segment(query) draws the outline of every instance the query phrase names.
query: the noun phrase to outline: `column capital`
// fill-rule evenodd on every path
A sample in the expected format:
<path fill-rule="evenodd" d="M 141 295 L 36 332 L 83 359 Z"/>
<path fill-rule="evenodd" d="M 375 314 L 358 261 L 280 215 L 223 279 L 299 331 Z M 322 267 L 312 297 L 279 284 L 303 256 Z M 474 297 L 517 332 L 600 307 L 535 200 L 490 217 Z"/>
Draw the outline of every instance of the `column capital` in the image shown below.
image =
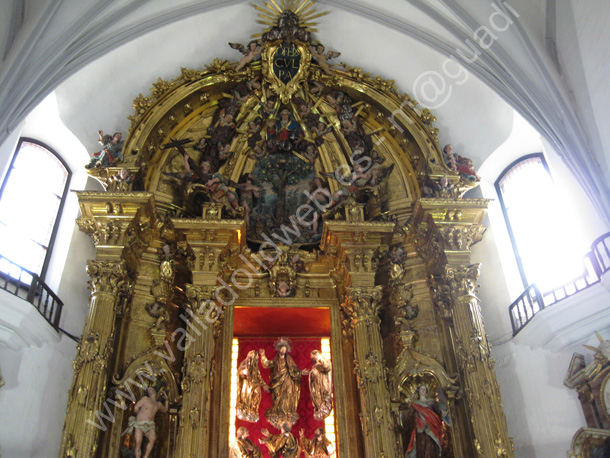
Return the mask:
<path fill-rule="evenodd" d="M 144 192 L 132 193 L 115 193 L 82 191 L 77 193 L 82 216 L 76 220 L 81 231 L 90 235 L 96 249 L 98 259 L 107 260 L 117 260 L 124 257 L 124 248 L 129 247 L 137 249 L 146 243 L 149 234 L 157 225 L 158 219 L 153 194 Z"/>
<path fill-rule="evenodd" d="M 126 264 L 124 260 L 118 261 L 104 261 L 88 260 L 86 270 L 90 277 L 89 286 L 92 293 L 108 293 L 117 296 L 122 293 L 127 293 L 131 287 L 131 283 L 128 274 Z"/>
<path fill-rule="evenodd" d="M 442 276 L 443 281 L 450 287 L 452 296 L 456 298 L 458 297 L 467 296 L 476 297 L 476 290 L 478 286 L 476 283 L 479 277 L 480 271 L 480 264 L 472 264 L 470 265 L 446 266 L 445 271 Z"/>
<path fill-rule="evenodd" d="M 468 264 L 470 260 L 470 250 L 472 246 L 482 240 L 485 229 L 482 223 L 486 213 L 489 200 L 485 199 L 434 199 L 424 198 L 417 201 L 413 211 L 413 215 L 407 226 L 407 237 L 415 246 L 420 256 L 427 261 L 430 272 L 437 274 L 443 271 L 446 264 L 453 265 Z"/>
<path fill-rule="evenodd" d="M 361 321 L 365 322 L 369 321 L 378 322 L 378 316 L 381 306 L 381 302 L 383 287 L 381 285 L 373 287 L 347 287 L 345 299 L 342 305 L 342 309 L 348 319 L 346 325 L 352 327 Z"/>
<path fill-rule="evenodd" d="M 320 248 L 338 260 L 338 266 L 344 273 L 344 282 L 373 287 L 379 262 L 385 255 L 391 242 L 395 227 L 393 222 L 363 222 L 341 221 L 325 221 Z"/>
<path fill-rule="evenodd" d="M 187 284 L 185 293 L 188 299 L 187 306 L 194 314 L 199 315 L 204 314 L 210 304 L 214 302 L 216 298 L 215 295 L 217 288 L 216 286 L 202 286 Z"/>

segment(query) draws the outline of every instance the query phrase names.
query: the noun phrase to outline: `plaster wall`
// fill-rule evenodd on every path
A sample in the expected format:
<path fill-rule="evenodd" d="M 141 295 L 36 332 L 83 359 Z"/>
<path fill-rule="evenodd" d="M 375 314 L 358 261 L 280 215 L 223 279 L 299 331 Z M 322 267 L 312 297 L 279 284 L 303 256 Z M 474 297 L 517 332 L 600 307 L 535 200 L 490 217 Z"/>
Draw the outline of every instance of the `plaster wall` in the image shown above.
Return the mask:
<path fill-rule="evenodd" d="M 607 168 L 610 163 L 610 132 L 607 128 L 610 118 L 610 93 L 607 89 L 610 70 L 610 49 L 607 45 L 610 41 L 610 32 L 607 21 L 610 10 L 610 4 L 606 2 L 598 2 L 558 0 L 557 17 L 557 46 L 559 60 L 563 74 L 572 90 L 575 104 L 579 112 L 581 122 L 589 134 L 590 143 L 603 167 Z"/>
<path fill-rule="evenodd" d="M 0 364 L 7 384 L 0 390 L 0 424 L 0 452 L 3 458 L 54 458 L 58 456 L 64 417 L 68 398 L 68 391 L 72 378 L 72 361 L 76 354 L 76 343 L 65 337 L 58 343 L 48 344 L 40 348 L 29 348 L 19 351 L 14 351 L 0 346 Z"/>
<path fill-rule="evenodd" d="M 46 344 L 40 347 L 32 347 L 17 351 L 0 346 L 0 364 L 7 384 L 0 390 L 0 453 L 3 458 L 54 458 L 58 455 L 69 390 L 71 385 L 73 374 L 72 362 L 76 355 L 76 342 L 62 335 L 60 342 Z M 81 335 L 89 303 L 89 294 L 87 290 L 87 276 L 84 270 L 86 260 L 94 257 L 94 249 L 90 240 L 83 240 L 81 232 L 74 236 L 69 244 L 70 262 L 66 263 L 59 287 L 56 291 L 65 304 L 60 326 L 76 336 Z M 22 301 L 23 307 L 32 307 L 29 303 Z"/>
<path fill-rule="evenodd" d="M 563 386 L 563 380 L 572 356 L 572 351 L 566 350 L 555 353 L 544 349 L 534 350 L 510 342 L 493 348 L 493 353 L 496 360 L 496 373 L 500 384 L 504 409 L 506 415 L 510 435 L 514 440 L 516 458 L 554 458 L 566 456 L 573 435 L 578 429 L 586 424 L 576 393 Z"/>
<path fill-rule="evenodd" d="M 73 374 L 72 361 L 76 355 L 76 343 L 63 335 L 60 341 L 16 351 L 0 345 L 0 364 L 7 384 L 0 390 L 0 452 L 3 458 L 53 458 L 58 455 L 69 390 Z M 47 277 L 47 284 L 65 302 L 60 326 L 76 336 L 80 336 L 88 310 L 89 298 L 85 268 L 86 260 L 95 257 L 94 248 L 88 236 L 78 230 L 75 221 L 79 214 L 78 202 L 75 194 L 70 191 L 62 215 Z M 15 132 L 17 139 L 20 135 L 36 138 L 54 149 L 66 159 L 70 168 L 75 172 L 70 183 L 70 189 L 99 188 L 98 184 L 90 183 L 79 162 L 88 157 L 83 146 L 65 127 L 57 115 L 57 107 L 52 95 L 27 118 L 21 130 Z M 22 307 L 32 307 L 28 302 L 20 301 Z"/>
<path fill-rule="evenodd" d="M 577 219 L 582 230 L 580 240 L 565 240 L 565 243 L 579 243 L 585 252 L 596 237 L 608 231 L 565 164 L 545 140 L 541 138 L 519 115 L 515 114 L 513 130 L 508 140 L 492 153 L 478 171 L 482 178 L 480 187 L 468 193 L 468 197 L 492 198 L 484 225 L 488 228 L 482 240 L 472 248 L 472 261 L 482 263 L 479 296 L 487 333 L 494 346 L 492 350 L 497 362 L 496 371 L 510 434 L 514 439 L 516 458 L 546 458 L 564 456 L 570 447 L 571 438 L 578 429 L 586 425 L 576 394 L 563 385 L 563 379 L 574 351 L 584 352 L 576 343 L 584 343 L 594 335 L 594 331 L 610 326 L 610 319 L 596 314 L 594 319 L 585 319 L 585 305 L 595 302 L 603 310 L 608 299 L 607 292 L 602 288 L 590 297 L 581 294 L 540 313 L 517 338 L 513 340 L 508 307 L 524 290 L 494 183 L 501 172 L 515 160 L 524 155 L 536 152 L 544 152 L 555 182 L 559 186 L 566 204 L 564 218 Z M 546 319 L 552 314 L 552 323 Z"/>

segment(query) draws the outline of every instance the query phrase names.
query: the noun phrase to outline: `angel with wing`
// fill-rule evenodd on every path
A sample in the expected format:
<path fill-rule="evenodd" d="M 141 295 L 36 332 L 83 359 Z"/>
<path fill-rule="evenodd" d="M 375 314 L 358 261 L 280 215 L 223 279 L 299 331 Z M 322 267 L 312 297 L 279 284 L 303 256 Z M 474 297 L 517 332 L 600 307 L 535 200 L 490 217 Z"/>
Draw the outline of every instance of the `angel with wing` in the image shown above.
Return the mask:
<path fill-rule="evenodd" d="M 355 196 L 360 191 L 373 188 L 381 183 L 386 177 L 390 175 L 394 167 L 394 164 L 384 167 L 370 162 L 365 165 L 361 163 L 366 161 L 356 160 L 353 166 L 353 172 L 347 175 L 340 177 L 337 173 L 319 172 L 323 176 L 334 179 L 343 186 L 332 194 L 332 201 L 328 209 L 332 209 L 341 204 L 350 197 Z"/>
<path fill-rule="evenodd" d="M 330 75 L 332 74 L 331 65 L 328 61 L 333 58 L 339 57 L 341 53 L 334 51 L 329 51 L 324 55 L 325 46 L 319 43 L 312 47 L 312 56 L 316 59 L 319 66 L 323 69 L 326 74 Z"/>
<path fill-rule="evenodd" d="M 246 47 L 245 45 L 238 43 L 228 43 L 232 48 L 240 51 L 244 55 L 238 63 L 235 69 L 237 71 L 239 71 L 248 64 L 260 60 L 261 56 L 261 51 L 262 47 L 260 43 L 255 40 L 251 40 Z"/>

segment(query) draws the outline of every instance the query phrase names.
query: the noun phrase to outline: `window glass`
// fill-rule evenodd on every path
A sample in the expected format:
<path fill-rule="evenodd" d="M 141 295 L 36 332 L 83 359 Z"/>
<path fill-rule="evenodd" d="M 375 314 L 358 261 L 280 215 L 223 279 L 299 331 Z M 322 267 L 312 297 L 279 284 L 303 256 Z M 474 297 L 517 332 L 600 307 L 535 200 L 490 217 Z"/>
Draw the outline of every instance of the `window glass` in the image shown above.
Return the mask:
<path fill-rule="evenodd" d="M 51 150 L 33 141 L 21 140 L 3 184 L 0 199 L 0 255 L 12 262 L 43 277 L 46 262 L 54 236 L 57 220 L 66 192 L 69 175 L 69 170 Z"/>
<path fill-rule="evenodd" d="M 497 188 L 525 286 L 535 282 L 542 291 L 549 290 L 575 279 L 584 273 L 584 256 L 587 249 L 581 236 L 577 221 L 573 218 L 568 199 L 563 198 L 558 184 L 553 181 L 543 156 L 538 154 L 523 158 L 510 166 L 505 170 L 496 183 Z"/>

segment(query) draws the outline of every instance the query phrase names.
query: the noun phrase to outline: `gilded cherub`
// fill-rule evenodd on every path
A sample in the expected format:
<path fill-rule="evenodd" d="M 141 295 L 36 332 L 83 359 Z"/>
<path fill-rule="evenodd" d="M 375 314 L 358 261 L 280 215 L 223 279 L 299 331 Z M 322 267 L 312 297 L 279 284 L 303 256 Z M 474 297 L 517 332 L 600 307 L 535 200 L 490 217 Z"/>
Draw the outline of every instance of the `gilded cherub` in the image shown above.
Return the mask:
<path fill-rule="evenodd" d="M 127 168 L 122 168 L 115 175 L 111 176 L 110 180 L 114 183 L 115 190 L 122 192 L 130 191 L 133 183 L 135 180 L 135 175 L 130 172 Z"/>

